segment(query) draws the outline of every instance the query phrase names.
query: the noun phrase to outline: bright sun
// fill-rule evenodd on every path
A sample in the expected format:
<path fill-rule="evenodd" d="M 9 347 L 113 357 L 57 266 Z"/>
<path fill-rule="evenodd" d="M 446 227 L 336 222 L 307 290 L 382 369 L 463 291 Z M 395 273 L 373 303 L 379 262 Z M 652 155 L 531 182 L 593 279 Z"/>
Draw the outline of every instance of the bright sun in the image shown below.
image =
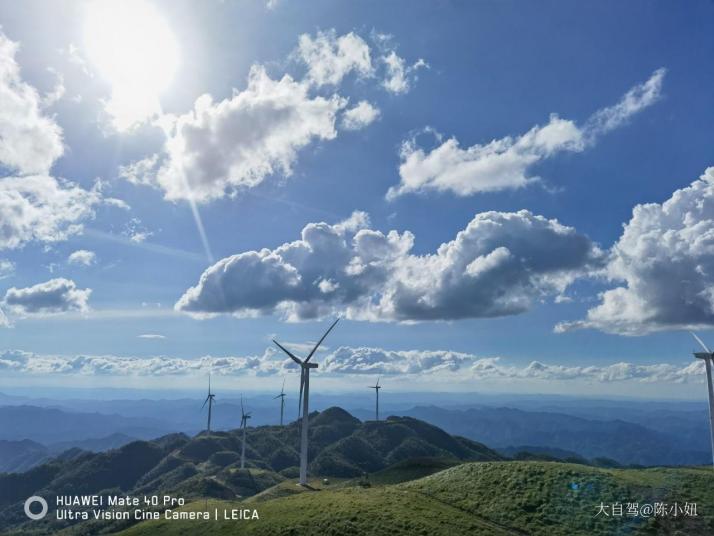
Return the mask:
<path fill-rule="evenodd" d="M 116 128 L 126 130 L 160 111 L 159 96 L 171 83 L 178 64 L 178 46 L 171 30 L 154 6 L 143 0 L 97 0 L 88 4 L 88 9 L 85 28 L 85 44 L 89 57 L 101 74 L 111 85 L 112 95 L 106 110 L 112 115 Z"/>

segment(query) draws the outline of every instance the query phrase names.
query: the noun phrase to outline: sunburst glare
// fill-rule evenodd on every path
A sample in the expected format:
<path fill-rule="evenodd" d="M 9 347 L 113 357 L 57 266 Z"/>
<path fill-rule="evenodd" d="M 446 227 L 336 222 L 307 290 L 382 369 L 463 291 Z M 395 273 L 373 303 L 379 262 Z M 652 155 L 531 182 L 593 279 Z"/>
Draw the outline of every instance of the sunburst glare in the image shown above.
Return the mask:
<path fill-rule="evenodd" d="M 142 0 L 123 0 L 119 2 L 108 0 L 98 0 L 88 4 L 85 28 L 85 45 L 89 57 L 101 75 L 111 85 L 111 97 L 106 106 L 117 130 L 127 130 L 160 111 L 159 97 L 171 83 L 179 62 L 178 46 L 171 28 L 153 5 Z"/>

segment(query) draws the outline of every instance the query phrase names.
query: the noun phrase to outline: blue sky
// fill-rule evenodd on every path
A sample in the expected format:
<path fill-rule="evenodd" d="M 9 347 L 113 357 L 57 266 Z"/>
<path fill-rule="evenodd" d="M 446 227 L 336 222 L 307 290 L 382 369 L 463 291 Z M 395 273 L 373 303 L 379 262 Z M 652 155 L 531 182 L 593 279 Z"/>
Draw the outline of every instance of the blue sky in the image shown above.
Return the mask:
<path fill-rule="evenodd" d="M 269 6 L 262 2 L 136 2 L 118 17 L 108 8 L 85 2 L 0 2 L 4 58 L 18 67 L 6 68 L 3 90 L 23 95 L 15 109 L 0 111 L 0 138 L 11 148 L 0 155 L 4 191 L 25 196 L 25 223 L 3 230 L 1 258 L 7 262 L 0 290 L 8 327 L 0 328 L 6 353 L 7 383 L 87 385 L 166 385 L 222 365 L 186 366 L 206 356 L 256 359 L 251 368 L 239 360 L 224 370 L 222 382 L 255 388 L 256 376 L 278 384 L 287 367 L 268 349 L 272 335 L 289 342 L 314 341 L 330 317 L 346 317 L 327 343 L 325 385 L 346 389 L 358 376 L 390 375 L 405 388 L 432 388 L 689 396 L 704 395 L 700 368 L 692 365 L 689 327 L 705 332 L 714 324 L 714 255 L 703 236 L 714 227 L 712 153 L 713 3 L 595 2 L 310 2 L 279 0 Z M 299 239 L 304 227 L 320 222 L 350 250 L 344 263 L 332 249 L 300 266 L 305 251 L 283 255 L 281 246 Z M 112 97 L 128 91 L 129 105 L 159 103 L 131 125 L 112 112 Z M 105 59 L 109 28 L 120 42 L 146 39 L 149 47 L 134 56 Z M 53 199 L 36 200 L 20 185 L 39 172 L 43 191 L 58 184 Z M 665 202 L 680 190 L 671 206 L 645 209 L 622 236 L 637 204 Z M 472 233 L 442 258 L 435 253 L 472 223 Z M 168 376 L 145 364 L 152 355 L 175 360 Z M 143 161 L 155 164 L 129 181 L 127 167 Z M 105 367 L 77 363 L 76 356 L 104 356 Z M 204 245 L 189 200 L 192 195 L 205 232 Z M 131 357 L 139 363 L 130 375 L 116 365 Z M 360 254 L 354 244 L 358 233 L 370 237 Z M 173 60 L 178 66 L 162 80 L 157 73 Z M 147 76 L 139 83 L 120 79 L 125 72 Z M 28 217 L 41 208 L 54 217 Z M 411 181 L 395 198 L 386 194 Z"/>

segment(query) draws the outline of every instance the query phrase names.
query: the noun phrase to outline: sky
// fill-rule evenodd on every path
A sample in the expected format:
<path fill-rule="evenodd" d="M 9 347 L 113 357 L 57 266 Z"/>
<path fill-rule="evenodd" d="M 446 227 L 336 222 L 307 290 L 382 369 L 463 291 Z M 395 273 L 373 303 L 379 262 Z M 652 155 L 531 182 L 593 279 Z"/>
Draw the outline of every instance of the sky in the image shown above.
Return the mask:
<path fill-rule="evenodd" d="M 595 394 L 704 398 L 703 363 L 693 359 L 692 329 L 714 345 L 714 174 L 712 154 L 713 2 L 392 2 L 213 1 L 0 1 L 0 387 L 184 387 L 200 384 L 211 370 L 218 388 L 257 390 L 298 382 L 295 367 L 272 345 L 271 338 L 306 353 L 334 318 L 342 319 L 320 350 L 313 387 L 340 391 L 381 376 L 393 389 Z"/>

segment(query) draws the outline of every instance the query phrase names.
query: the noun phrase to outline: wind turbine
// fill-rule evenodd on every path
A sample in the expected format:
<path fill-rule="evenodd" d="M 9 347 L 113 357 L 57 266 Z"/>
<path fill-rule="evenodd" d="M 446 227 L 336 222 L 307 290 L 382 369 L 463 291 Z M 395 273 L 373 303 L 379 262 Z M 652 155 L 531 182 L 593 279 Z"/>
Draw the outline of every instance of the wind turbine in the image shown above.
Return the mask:
<path fill-rule="evenodd" d="M 696 358 L 703 359 L 705 363 L 707 377 L 710 425 L 710 432 L 712 449 L 713 463 L 714 465 L 714 390 L 712 380 L 712 360 L 714 359 L 714 355 L 698 336 L 692 332 L 692 334 L 705 351 L 706 352 L 695 352 L 694 355 Z"/>
<path fill-rule="evenodd" d="M 251 414 L 245 412 L 243 402 L 243 398 L 241 395 L 241 427 L 243 430 L 243 435 L 241 457 L 241 464 L 240 468 L 244 470 L 245 464 L 245 456 L 246 440 L 246 436 L 247 420 L 251 418 Z"/>
<path fill-rule="evenodd" d="M 375 420 L 379 422 L 379 391 L 382 387 L 378 384 L 380 379 L 378 376 L 378 380 L 374 386 L 369 386 L 369 388 L 374 389 L 375 389 L 376 397 L 376 401 Z"/>
<path fill-rule="evenodd" d="M 280 423 L 280 426 L 283 426 L 283 419 L 284 413 L 285 399 L 286 395 L 284 391 L 285 379 L 284 379 L 282 388 L 281 389 L 281 393 L 274 397 L 274 399 L 280 398 L 281 400 Z"/>
<path fill-rule="evenodd" d="M 310 369 L 317 368 L 319 364 L 310 362 L 310 360 L 326 337 L 338 322 L 339 317 L 328 329 L 303 361 L 273 339 L 273 342 L 295 362 L 301 367 L 301 375 L 299 401 L 298 411 L 302 403 L 302 418 L 301 431 L 300 454 L 300 470 L 299 485 L 307 485 L 308 432 L 309 404 L 309 379 Z"/>
<path fill-rule="evenodd" d="M 211 430 L 212 407 L 215 396 L 215 394 L 211 393 L 211 384 L 210 373 L 209 375 L 208 390 L 208 394 L 201 409 L 203 409 L 208 402 L 208 409 L 207 430 L 207 434 L 210 434 Z"/>

